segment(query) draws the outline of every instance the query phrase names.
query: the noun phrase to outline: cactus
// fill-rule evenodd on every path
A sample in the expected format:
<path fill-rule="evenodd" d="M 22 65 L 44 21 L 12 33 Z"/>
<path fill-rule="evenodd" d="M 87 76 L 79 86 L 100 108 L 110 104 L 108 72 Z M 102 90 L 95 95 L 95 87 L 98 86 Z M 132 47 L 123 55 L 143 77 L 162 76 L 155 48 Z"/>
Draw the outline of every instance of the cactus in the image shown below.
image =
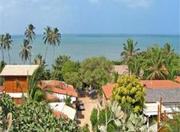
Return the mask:
<path fill-rule="evenodd" d="M 6 116 L 4 116 L 2 107 L 0 107 L 0 132 L 9 132 L 12 125 L 12 113 L 8 113 L 6 118 Z"/>
<path fill-rule="evenodd" d="M 142 115 L 138 115 L 134 113 L 129 113 L 131 114 L 122 111 L 121 107 L 117 102 L 113 102 L 105 108 L 104 120 L 106 121 L 102 122 L 99 122 L 98 127 L 98 128 L 100 131 L 101 132 L 118 131 L 125 132 L 142 132 L 147 131 L 147 129 L 146 124 L 145 126 L 146 121 L 145 117 Z M 108 131 L 108 126 L 109 128 L 115 124 L 115 127 L 113 129 L 109 130 Z M 98 118 L 101 117 L 99 116 L 102 110 L 100 111 L 98 111 Z M 100 121 L 99 118 L 98 121 Z"/>

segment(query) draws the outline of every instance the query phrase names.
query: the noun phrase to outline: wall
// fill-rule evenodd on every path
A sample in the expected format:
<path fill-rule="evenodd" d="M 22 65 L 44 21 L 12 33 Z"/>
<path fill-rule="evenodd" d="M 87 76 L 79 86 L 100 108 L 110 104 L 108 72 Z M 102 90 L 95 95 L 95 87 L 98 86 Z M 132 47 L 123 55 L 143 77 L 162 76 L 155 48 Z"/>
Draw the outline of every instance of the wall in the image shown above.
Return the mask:
<path fill-rule="evenodd" d="M 4 85 L 5 89 L 4 88 L 5 92 L 9 93 L 8 92 L 12 93 L 17 92 L 27 92 L 28 87 L 27 78 L 26 76 L 7 76 L 9 77 L 5 77 L 5 81 Z"/>

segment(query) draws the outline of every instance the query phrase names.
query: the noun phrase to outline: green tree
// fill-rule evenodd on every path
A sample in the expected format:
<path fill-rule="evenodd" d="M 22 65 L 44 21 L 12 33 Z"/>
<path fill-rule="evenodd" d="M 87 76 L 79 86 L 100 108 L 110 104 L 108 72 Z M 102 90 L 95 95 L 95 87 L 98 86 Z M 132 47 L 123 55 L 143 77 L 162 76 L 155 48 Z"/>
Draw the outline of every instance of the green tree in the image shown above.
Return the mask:
<path fill-rule="evenodd" d="M 29 43 L 29 41 L 25 39 L 23 42 L 23 44 L 21 48 L 21 50 L 19 54 L 24 64 L 25 64 L 25 63 L 28 59 L 31 63 L 31 51 L 32 47 Z"/>
<path fill-rule="evenodd" d="M 111 78 L 110 74 L 112 71 L 112 63 L 104 57 L 91 57 L 93 58 L 88 58 L 81 63 L 80 74 L 81 74 L 82 82 L 88 86 L 93 87 L 91 88 L 96 89 L 100 91 L 102 90 L 100 89 L 102 85 L 106 84 L 107 82 L 111 80 Z"/>
<path fill-rule="evenodd" d="M 0 73 L 1 73 L 6 64 L 4 61 L 0 61 Z M 0 86 L 3 85 L 4 79 L 5 78 L 0 77 Z"/>
<path fill-rule="evenodd" d="M 180 113 L 177 113 L 173 115 L 173 119 L 169 119 L 169 120 L 165 122 L 165 127 L 168 131 L 169 132 L 179 132 L 180 130 Z"/>
<path fill-rule="evenodd" d="M 36 33 L 35 35 L 34 29 L 35 29 L 34 25 L 30 24 L 29 24 L 25 31 L 25 35 L 26 39 L 30 42 L 32 42 L 35 37 Z"/>
<path fill-rule="evenodd" d="M 52 45 L 53 47 L 53 51 L 54 49 L 53 54 L 54 54 L 53 57 L 54 59 L 55 55 L 55 46 L 59 46 L 61 41 L 60 42 L 61 36 L 61 35 L 58 29 L 59 28 L 56 28 L 46 27 L 44 32 L 43 35 L 44 44 L 47 44 L 45 56 L 45 60 L 46 59 L 48 47 L 48 45 Z"/>
<path fill-rule="evenodd" d="M 61 56 L 58 56 L 55 61 L 55 62 L 52 66 L 51 80 L 52 79 L 59 80 L 63 80 L 62 69 L 63 66 L 65 62 L 69 61 L 70 59 L 70 57 L 65 55 Z"/>
<path fill-rule="evenodd" d="M 133 56 L 137 54 L 136 53 L 141 49 L 137 48 L 136 50 L 137 42 L 135 42 L 131 39 L 128 39 L 126 43 L 123 44 L 123 53 L 122 51 L 121 55 L 124 59 L 125 63 L 126 62 Z"/>
<path fill-rule="evenodd" d="M 10 34 L 8 32 L 7 34 L 6 32 L 5 36 L 4 40 L 5 38 L 4 43 L 4 49 L 8 51 L 8 53 L 7 51 L 8 55 L 9 62 L 10 64 L 10 54 L 9 50 L 11 49 L 12 43 L 13 42 Z"/>
<path fill-rule="evenodd" d="M 142 112 L 144 104 L 145 99 L 144 98 L 145 94 L 144 92 L 144 88 L 141 84 L 139 80 L 134 76 L 123 75 L 125 76 L 120 76 L 115 87 L 113 91 L 112 98 L 112 100 L 114 100 L 120 103 L 120 104 L 126 112 L 127 111 L 131 111 L 135 113 L 139 113 Z"/>
<path fill-rule="evenodd" d="M 43 55 L 38 54 L 34 59 L 33 64 L 40 65 L 45 65 L 45 61 L 42 56 Z"/>
<path fill-rule="evenodd" d="M 2 55 L 2 59 L 4 62 L 4 56 L 5 42 L 5 35 L 3 34 L 1 35 L 0 36 L 0 47 Z"/>
<path fill-rule="evenodd" d="M 82 85 L 80 75 L 79 73 L 80 65 L 78 62 L 71 61 L 67 61 L 67 63 L 66 61 L 62 67 L 62 72 L 63 80 L 67 83 L 72 85 L 77 88 L 81 87 Z"/>

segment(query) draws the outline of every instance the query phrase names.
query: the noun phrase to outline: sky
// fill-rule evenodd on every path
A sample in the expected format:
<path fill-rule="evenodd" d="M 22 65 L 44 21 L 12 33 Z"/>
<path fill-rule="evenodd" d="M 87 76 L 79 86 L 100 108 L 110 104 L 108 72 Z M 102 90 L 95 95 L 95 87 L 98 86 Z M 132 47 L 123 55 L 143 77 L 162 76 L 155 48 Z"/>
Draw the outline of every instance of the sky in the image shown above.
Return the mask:
<path fill-rule="evenodd" d="M 31 23 L 36 27 L 36 34 L 41 34 L 46 26 L 57 27 L 59 28 L 62 34 L 161 34 L 180 35 L 180 0 L 0 0 L 0 34 L 7 32 L 11 34 L 23 34 L 26 26 Z"/>

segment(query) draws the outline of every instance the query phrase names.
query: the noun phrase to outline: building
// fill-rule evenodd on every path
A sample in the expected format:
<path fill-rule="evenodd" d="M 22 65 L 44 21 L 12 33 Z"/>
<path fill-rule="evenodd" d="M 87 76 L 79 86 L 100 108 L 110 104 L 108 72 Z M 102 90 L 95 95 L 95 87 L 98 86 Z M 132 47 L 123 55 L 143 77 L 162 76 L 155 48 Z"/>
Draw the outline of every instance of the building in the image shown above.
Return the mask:
<path fill-rule="evenodd" d="M 39 87 L 45 91 L 46 91 L 47 99 L 47 100 L 51 100 L 52 102 L 57 101 L 63 101 L 65 98 L 70 97 L 71 99 L 71 103 L 75 102 L 77 99 L 78 95 L 76 91 L 72 85 L 69 85 L 64 82 L 56 80 L 43 80 L 39 83 Z"/>
<path fill-rule="evenodd" d="M 129 74 L 128 66 L 126 65 L 115 65 L 114 64 L 113 69 L 114 72 L 120 74 L 118 75 Z"/>
<path fill-rule="evenodd" d="M 32 76 L 34 72 L 39 66 L 37 65 L 6 65 L 3 69 L 1 73 L 0 72 L 0 76 L 4 78 L 3 91 L 7 94 L 11 96 L 14 101 L 18 104 L 22 102 L 22 96 L 27 96 L 28 86 L 28 77 Z"/>
<path fill-rule="evenodd" d="M 170 112 L 174 109 L 178 108 L 179 105 L 180 107 L 180 96 L 177 95 L 180 95 L 180 84 L 177 83 L 169 80 L 142 80 L 141 82 L 143 86 L 144 84 L 145 90 L 145 105 L 150 107 L 156 105 L 157 105 L 157 102 L 161 100 L 159 99 L 162 98 L 162 102 L 164 107 L 165 107 L 166 112 Z M 111 83 L 107 84 L 102 87 L 103 93 L 103 104 L 104 104 L 111 99 L 113 89 L 116 84 L 109 84 Z M 152 115 L 157 114 L 157 106 L 152 108 L 154 108 L 154 110 L 150 109 L 152 110 L 148 111 L 148 107 L 145 108 L 147 109 L 144 109 L 145 114 L 148 115 Z M 151 103 L 151 106 L 150 105 Z"/>

